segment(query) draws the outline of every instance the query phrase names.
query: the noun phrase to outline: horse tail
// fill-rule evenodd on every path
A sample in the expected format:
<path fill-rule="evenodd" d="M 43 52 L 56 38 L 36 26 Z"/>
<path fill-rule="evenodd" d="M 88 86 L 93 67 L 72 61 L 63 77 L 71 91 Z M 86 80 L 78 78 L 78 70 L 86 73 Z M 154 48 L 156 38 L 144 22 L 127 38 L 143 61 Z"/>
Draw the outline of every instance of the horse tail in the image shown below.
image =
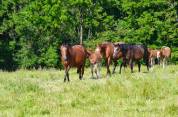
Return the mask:
<path fill-rule="evenodd" d="M 148 50 L 147 45 L 142 46 L 144 47 L 144 61 L 148 67 L 149 64 L 149 54 Z"/>
<path fill-rule="evenodd" d="M 170 47 L 170 59 L 172 56 L 172 51 Z"/>

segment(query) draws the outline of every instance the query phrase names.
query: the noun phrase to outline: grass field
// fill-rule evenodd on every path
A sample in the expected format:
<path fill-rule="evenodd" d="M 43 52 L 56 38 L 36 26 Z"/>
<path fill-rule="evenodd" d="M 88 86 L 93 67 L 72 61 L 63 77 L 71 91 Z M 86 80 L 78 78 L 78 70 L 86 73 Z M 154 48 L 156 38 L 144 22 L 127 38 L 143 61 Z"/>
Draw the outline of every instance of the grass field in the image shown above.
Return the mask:
<path fill-rule="evenodd" d="M 154 70 L 147 73 L 145 68 L 143 68 L 141 73 L 138 73 L 136 66 L 134 69 L 134 73 L 130 74 L 130 69 L 125 69 L 121 75 L 118 72 L 118 68 L 116 74 L 109 79 L 104 78 L 105 74 L 105 68 L 102 68 L 102 74 L 103 78 L 98 80 L 94 79 L 91 79 L 90 69 L 85 69 L 84 80 L 80 81 L 76 73 L 76 69 L 72 69 L 70 72 L 71 83 L 63 83 L 63 79 L 64 71 L 54 70 L 19 70 L 15 72 L 0 72 L 0 117 L 14 117 L 33 116 L 37 117 L 40 116 L 61 117 L 65 116 L 70 117 L 119 117 L 178 117 L 178 66 L 173 65 L 166 68 L 167 69 L 163 69 L 158 66 L 154 68 Z"/>

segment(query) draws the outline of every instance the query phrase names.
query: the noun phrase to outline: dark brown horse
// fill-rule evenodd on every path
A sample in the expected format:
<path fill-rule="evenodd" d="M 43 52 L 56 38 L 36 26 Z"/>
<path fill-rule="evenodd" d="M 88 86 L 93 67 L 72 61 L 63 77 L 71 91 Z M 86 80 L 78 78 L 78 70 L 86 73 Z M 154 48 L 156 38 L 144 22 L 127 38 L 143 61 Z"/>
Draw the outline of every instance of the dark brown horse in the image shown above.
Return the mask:
<path fill-rule="evenodd" d="M 69 78 L 69 71 L 71 67 L 76 67 L 77 69 L 77 73 L 79 73 L 79 79 L 81 80 L 83 76 L 84 72 L 84 68 L 86 57 L 86 52 L 85 48 L 81 45 L 76 45 L 72 46 L 66 45 L 62 45 L 60 48 L 61 53 L 61 57 L 62 63 L 64 67 L 65 71 L 64 82 L 65 82 L 67 77 L 68 81 L 70 81 Z"/>
<path fill-rule="evenodd" d="M 91 69 L 92 77 L 94 77 L 94 73 L 93 75 L 94 71 L 98 79 L 99 78 L 102 76 L 100 75 L 101 61 L 102 57 L 100 53 L 98 52 L 93 52 L 89 50 L 87 50 L 87 55 L 89 59 L 91 65 Z"/>
<path fill-rule="evenodd" d="M 149 65 L 148 50 L 146 46 L 142 45 L 125 44 L 124 44 L 116 44 L 114 48 L 115 48 L 114 51 L 114 55 L 112 56 L 117 56 L 118 54 L 122 54 L 122 60 L 123 60 L 120 67 L 120 72 L 121 74 L 121 70 L 123 65 L 126 66 L 126 63 L 129 62 L 131 70 L 132 74 L 133 72 L 133 62 L 135 62 L 135 60 L 138 64 L 139 73 L 140 71 L 141 65 L 140 60 L 143 58 L 146 63 L 147 67 L 147 70 L 149 70 Z"/>
<path fill-rule="evenodd" d="M 104 43 L 98 45 L 95 51 L 100 53 L 102 56 L 103 57 L 104 57 L 106 63 L 107 71 L 107 76 L 110 75 L 111 75 L 111 73 L 109 67 L 113 58 L 114 48 L 114 47 L 113 43 L 108 42 L 104 42 Z"/>
<path fill-rule="evenodd" d="M 167 65 L 167 62 L 168 60 L 171 56 L 171 49 L 169 47 L 163 46 L 161 49 L 161 58 L 163 66 L 164 69 L 165 65 Z"/>

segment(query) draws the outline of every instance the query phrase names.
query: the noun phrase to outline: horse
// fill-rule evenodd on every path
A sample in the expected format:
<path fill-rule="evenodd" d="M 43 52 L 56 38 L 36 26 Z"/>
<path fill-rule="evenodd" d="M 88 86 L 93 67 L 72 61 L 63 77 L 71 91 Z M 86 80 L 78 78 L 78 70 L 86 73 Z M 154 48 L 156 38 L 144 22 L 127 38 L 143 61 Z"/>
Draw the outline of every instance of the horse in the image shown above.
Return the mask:
<path fill-rule="evenodd" d="M 149 61 L 150 67 L 154 67 L 153 66 L 155 63 L 155 59 L 157 59 L 158 63 L 159 64 L 160 64 L 160 60 L 161 54 L 160 50 L 148 48 L 149 57 Z"/>
<path fill-rule="evenodd" d="M 87 50 L 87 55 L 89 59 L 91 66 L 92 79 L 93 77 L 94 79 L 94 73 L 93 75 L 94 71 L 98 80 L 101 76 L 100 75 L 101 63 L 102 57 L 100 53 L 96 51 L 94 52 L 93 52 L 89 50 Z"/>
<path fill-rule="evenodd" d="M 60 49 L 61 53 L 61 57 L 62 63 L 64 67 L 65 71 L 64 80 L 65 83 L 66 81 L 66 77 L 69 83 L 70 80 L 69 77 L 69 71 L 71 67 L 75 67 L 77 68 L 77 72 L 79 75 L 79 79 L 82 80 L 84 72 L 84 68 L 86 57 L 87 57 L 85 48 L 81 45 L 76 45 L 72 46 L 63 44 L 64 45 L 61 45 Z"/>
<path fill-rule="evenodd" d="M 114 47 L 113 43 L 109 42 L 105 42 L 101 44 L 100 44 L 96 47 L 95 51 L 101 54 L 102 56 L 103 57 L 104 57 L 106 64 L 107 70 L 107 74 L 106 74 L 108 78 L 108 74 L 110 76 L 111 75 L 111 71 L 110 71 L 109 67 L 113 58 L 114 48 Z"/>
<path fill-rule="evenodd" d="M 171 56 L 171 49 L 169 47 L 165 46 L 164 45 L 161 49 L 161 58 L 163 66 L 164 69 L 166 64 L 167 66 L 167 62 L 168 60 Z"/>
<path fill-rule="evenodd" d="M 112 56 L 117 56 L 118 54 L 122 54 L 122 62 L 120 68 L 120 72 L 121 74 L 121 70 L 123 65 L 126 66 L 126 63 L 129 62 L 131 70 L 131 73 L 133 73 L 133 62 L 135 62 L 135 60 L 138 64 L 138 69 L 140 73 L 140 71 L 141 65 L 140 60 L 143 58 L 146 63 L 147 67 L 148 72 L 149 71 L 149 67 L 148 50 L 146 46 L 142 45 L 124 44 L 116 44 L 118 45 L 114 45 L 114 55 Z"/>
<path fill-rule="evenodd" d="M 114 67 L 113 68 L 112 74 L 114 74 L 115 72 L 116 67 L 118 64 L 117 60 L 119 60 L 120 58 L 122 58 L 122 53 L 119 53 L 118 54 L 114 56 L 114 54 L 113 54 L 113 62 L 114 62 Z M 119 44 L 125 44 L 125 42 L 116 42 L 116 43 L 114 43 L 114 46 Z M 115 49 L 115 48 L 114 48 Z M 114 50 L 115 51 L 115 50 Z"/>

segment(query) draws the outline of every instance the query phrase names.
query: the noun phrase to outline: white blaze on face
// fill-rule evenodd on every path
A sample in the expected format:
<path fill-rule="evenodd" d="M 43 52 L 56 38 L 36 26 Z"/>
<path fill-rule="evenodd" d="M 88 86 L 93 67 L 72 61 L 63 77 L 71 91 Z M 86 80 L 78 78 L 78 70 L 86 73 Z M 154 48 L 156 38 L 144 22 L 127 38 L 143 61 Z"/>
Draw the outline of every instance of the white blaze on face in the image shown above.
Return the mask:
<path fill-rule="evenodd" d="M 115 46 L 114 49 L 114 54 L 116 52 L 117 48 Z"/>
<path fill-rule="evenodd" d="M 113 56 L 114 58 L 117 52 L 117 47 L 114 47 L 114 51 Z"/>

